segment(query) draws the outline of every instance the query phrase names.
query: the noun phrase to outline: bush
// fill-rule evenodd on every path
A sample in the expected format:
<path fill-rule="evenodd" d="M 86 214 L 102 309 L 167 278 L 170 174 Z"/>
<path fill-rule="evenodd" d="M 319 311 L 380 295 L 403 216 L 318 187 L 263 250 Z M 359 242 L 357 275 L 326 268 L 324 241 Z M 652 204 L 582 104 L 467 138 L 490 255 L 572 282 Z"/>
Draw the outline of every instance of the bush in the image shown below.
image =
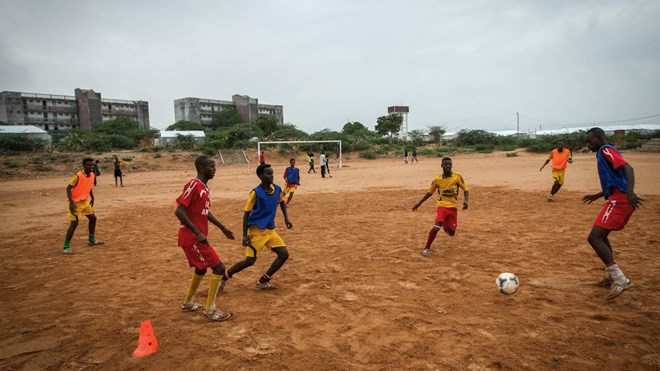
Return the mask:
<path fill-rule="evenodd" d="M 376 153 L 372 151 L 368 150 L 366 151 L 364 151 L 360 152 L 360 157 L 366 159 L 375 159 L 378 157 Z"/>
<path fill-rule="evenodd" d="M 48 147 L 45 141 L 38 139 L 32 139 L 26 135 L 18 134 L 4 134 L 0 136 L 0 149 L 4 151 L 29 152 L 42 150 Z"/>
<path fill-rule="evenodd" d="M 490 145 L 481 144 L 473 146 L 475 150 L 476 151 L 480 153 L 492 153 L 494 150 L 494 146 Z"/>
<path fill-rule="evenodd" d="M 17 163 L 10 161 L 7 160 L 3 162 L 3 165 L 10 168 L 18 168 L 20 165 Z"/>
<path fill-rule="evenodd" d="M 497 135 L 483 130 L 466 130 L 464 129 L 459 131 L 455 140 L 456 145 L 464 147 L 478 145 L 478 144 L 493 145 L 497 144 Z"/>

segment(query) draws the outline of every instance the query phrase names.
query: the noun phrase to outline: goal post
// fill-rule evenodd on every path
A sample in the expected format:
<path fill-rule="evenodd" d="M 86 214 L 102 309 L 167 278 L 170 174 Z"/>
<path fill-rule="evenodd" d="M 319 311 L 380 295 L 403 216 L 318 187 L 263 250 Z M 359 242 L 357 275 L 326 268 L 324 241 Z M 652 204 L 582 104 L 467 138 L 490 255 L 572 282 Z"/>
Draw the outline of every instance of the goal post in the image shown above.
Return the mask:
<path fill-rule="evenodd" d="M 342 153 L 342 140 L 320 140 L 318 141 L 263 141 L 257 142 L 257 151 L 258 149 L 257 155 L 261 155 L 261 144 L 298 144 L 321 143 L 334 143 L 338 144 L 339 151 L 339 155 L 338 168 L 342 168 L 343 164 L 342 159 L 343 158 Z"/>

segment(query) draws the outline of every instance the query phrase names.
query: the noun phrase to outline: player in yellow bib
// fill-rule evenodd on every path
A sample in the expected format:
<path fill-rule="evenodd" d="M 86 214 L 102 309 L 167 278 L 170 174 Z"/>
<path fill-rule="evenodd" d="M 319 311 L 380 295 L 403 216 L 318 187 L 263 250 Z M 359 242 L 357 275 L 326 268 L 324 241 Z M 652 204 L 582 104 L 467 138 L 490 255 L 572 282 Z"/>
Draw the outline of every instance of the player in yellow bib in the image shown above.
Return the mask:
<path fill-rule="evenodd" d="M 552 176 L 554 181 L 550 195 L 547 196 L 547 201 L 549 202 L 553 201 L 553 196 L 557 193 L 564 183 L 565 171 L 568 163 L 572 163 L 572 152 L 568 149 L 564 148 L 564 143 L 560 141 L 557 146 L 557 148 L 552 151 L 548 159 L 544 163 L 540 169 L 540 172 L 552 160 Z"/>
<path fill-rule="evenodd" d="M 424 256 L 430 255 L 430 247 L 441 227 L 450 236 L 454 236 L 457 226 L 457 213 L 459 188 L 464 191 L 463 211 L 468 208 L 469 193 L 467 185 L 460 174 L 452 172 L 452 160 L 448 157 L 442 158 L 442 167 L 443 171 L 442 175 L 436 176 L 433 180 L 429 189 L 420 201 L 411 210 L 416 211 L 419 207 L 424 202 L 437 191 L 439 195 L 436 206 L 437 207 L 436 214 L 435 223 L 428 236 L 427 242 L 422 252 Z"/>
<path fill-rule="evenodd" d="M 70 247 L 70 242 L 82 216 L 86 216 L 89 220 L 89 229 L 88 246 L 102 245 L 103 242 L 95 238 L 95 234 L 96 217 L 93 210 L 94 202 L 94 196 L 92 188 L 95 180 L 94 167 L 94 160 L 86 157 L 83 161 L 83 169 L 74 175 L 68 185 L 66 191 L 68 199 L 68 217 L 71 222 L 66 234 L 63 249 L 63 253 L 68 254 L 73 254 L 73 250 Z"/>

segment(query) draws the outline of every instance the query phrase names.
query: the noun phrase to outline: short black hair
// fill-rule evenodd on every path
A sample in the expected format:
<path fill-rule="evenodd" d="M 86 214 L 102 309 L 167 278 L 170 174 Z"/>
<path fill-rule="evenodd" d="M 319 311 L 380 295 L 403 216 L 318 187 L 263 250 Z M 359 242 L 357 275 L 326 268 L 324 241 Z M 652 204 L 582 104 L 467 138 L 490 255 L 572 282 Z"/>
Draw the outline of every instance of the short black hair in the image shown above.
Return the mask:
<path fill-rule="evenodd" d="M 195 167 L 197 171 L 199 171 L 203 165 L 204 166 L 211 158 L 209 156 L 205 155 L 200 155 L 202 156 L 198 156 L 195 161 Z"/>
<path fill-rule="evenodd" d="M 605 137 L 605 133 L 604 130 L 598 127 L 594 127 L 594 128 L 589 129 L 586 134 L 588 134 L 592 133 L 599 136 L 604 138 Z"/>
<path fill-rule="evenodd" d="M 260 164 L 256 169 L 256 175 L 260 178 L 264 173 L 266 168 L 271 168 L 271 165 L 266 163 L 262 163 L 264 164 Z"/>
<path fill-rule="evenodd" d="M 94 162 L 94 159 L 87 157 L 88 158 L 84 158 L 82 161 L 82 165 L 84 166 L 87 162 Z"/>
<path fill-rule="evenodd" d="M 291 158 L 290 161 L 291 162 L 292 161 L 296 161 L 296 159 L 295 158 Z"/>
<path fill-rule="evenodd" d="M 453 160 L 449 157 L 445 157 L 440 161 L 443 162 L 446 160 L 452 161 Z"/>

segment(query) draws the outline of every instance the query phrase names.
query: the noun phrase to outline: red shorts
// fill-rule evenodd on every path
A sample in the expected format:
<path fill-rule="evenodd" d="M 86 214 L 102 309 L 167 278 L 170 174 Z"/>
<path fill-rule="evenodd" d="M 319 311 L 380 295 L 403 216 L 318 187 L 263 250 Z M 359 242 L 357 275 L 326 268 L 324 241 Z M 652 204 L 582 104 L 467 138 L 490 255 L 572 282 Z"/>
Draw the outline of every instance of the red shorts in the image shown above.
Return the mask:
<path fill-rule="evenodd" d="M 456 231 L 457 225 L 457 209 L 455 208 L 438 207 L 436 213 L 435 223 L 442 223 L 444 231 L 446 232 L 449 230 Z"/>
<path fill-rule="evenodd" d="M 188 243 L 182 243 L 180 244 L 188 260 L 190 267 L 195 267 L 200 270 L 214 267 L 222 262 L 221 260 L 212 246 L 208 244 L 201 243 L 195 240 Z"/>
<path fill-rule="evenodd" d="M 624 228 L 635 210 L 629 205 L 627 198 L 627 194 L 617 189 L 615 189 L 613 193 L 609 198 L 601 210 L 594 223 L 594 226 L 609 230 L 620 230 Z"/>

